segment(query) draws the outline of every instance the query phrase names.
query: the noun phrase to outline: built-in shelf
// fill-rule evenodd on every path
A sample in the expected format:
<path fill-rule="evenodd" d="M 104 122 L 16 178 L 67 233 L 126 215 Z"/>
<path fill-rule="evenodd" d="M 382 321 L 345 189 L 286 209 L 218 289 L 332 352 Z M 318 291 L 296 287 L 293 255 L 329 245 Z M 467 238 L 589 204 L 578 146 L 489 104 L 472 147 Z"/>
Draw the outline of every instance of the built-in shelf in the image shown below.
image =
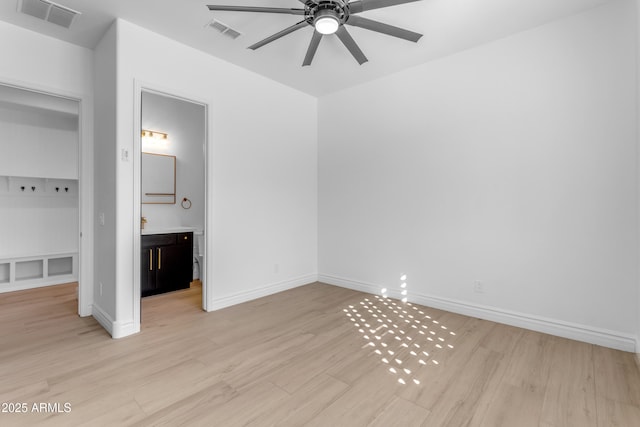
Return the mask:
<path fill-rule="evenodd" d="M 10 263 L 6 262 L 2 262 L 4 263 L 0 263 L 0 285 L 5 283 L 9 283 L 10 279 Z"/>
<path fill-rule="evenodd" d="M 73 274 L 73 257 L 67 256 L 66 257 L 54 258 L 49 258 L 48 263 L 48 274 L 50 277 L 55 276 L 60 276 Z"/>
<path fill-rule="evenodd" d="M 77 280 L 77 253 L 57 253 L 55 254 L 46 254 L 29 256 L 6 258 L 0 258 L 0 293 L 70 282 Z"/>
<path fill-rule="evenodd" d="M 22 281 L 27 280 L 42 279 L 44 276 L 44 266 L 43 268 L 44 260 L 42 259 L 35 260 L 19 261 L 15 262 L 15 281 Z"/>

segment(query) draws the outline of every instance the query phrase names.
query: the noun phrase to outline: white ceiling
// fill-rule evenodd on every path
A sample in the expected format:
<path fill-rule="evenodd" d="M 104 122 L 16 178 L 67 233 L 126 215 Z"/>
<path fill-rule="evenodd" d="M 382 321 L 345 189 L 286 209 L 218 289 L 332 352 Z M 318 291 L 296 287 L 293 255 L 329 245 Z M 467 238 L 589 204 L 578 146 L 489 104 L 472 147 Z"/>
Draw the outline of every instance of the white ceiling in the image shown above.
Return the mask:
<path fill-rule="evenodd" d="M 301 16 L 274 14 L 234 12 L 212 12 L 207 9 L 206 4 L 296 8 L 303 7 L 299 0 L 55 0 L 60 4 L 82 12 L 69 30 L 17 12 L 18 0 L 3 0 L 0 4 L 0 19 L 81 46 L 93 48 L 116 17 L 123 19 L 312 95 L 319 96 L 381 77 L 409 67 L 448 55 L 559 19 L 608 2 L 613 0 L 426 0 L 365 12 L 361 16 L 425 34 L 417 44 L 355 27 L 347 28 L 370 61 L 360 66 L 335 35 L 323 37 L 311 67 L 301 66 L 313 31 L 311 27 L 299 30 L 254 51 L 247 49 L 248 46 L 301 20 Z M 213 17 L 243 34 L 234 41 L 205 26 Z"/>

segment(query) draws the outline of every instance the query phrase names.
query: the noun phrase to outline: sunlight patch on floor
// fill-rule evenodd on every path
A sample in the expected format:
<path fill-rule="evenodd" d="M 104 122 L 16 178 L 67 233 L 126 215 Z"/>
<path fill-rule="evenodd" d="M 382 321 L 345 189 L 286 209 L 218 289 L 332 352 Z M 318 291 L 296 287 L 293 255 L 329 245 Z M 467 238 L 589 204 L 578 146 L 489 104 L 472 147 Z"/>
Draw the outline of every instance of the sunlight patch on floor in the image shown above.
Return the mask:
<path fill-rule="evenodd" d="M 381 288 L 381 295 L 363 298 L 359 303 L 351 305 L 343 309 L 344 314 L 351 322 L 366 342 L 362 348 L 369 349 L 379 358 L 381 363 L 388 366 L 388 372 L 398 377 L 397 382 L 403 385 L 411 383 L 420 387 L 424 379 L 423 370 L 440 365 L 434 352 L 451 350 L 455 347 L 446 341 L 456 334 L 426 313 L 423 307 L 414 305 L 407 301 L 408 294 L 407 275 L 400 276 L 399 293 L 402 297 L 400 301 L 389 298 L 389 288 Z"/>

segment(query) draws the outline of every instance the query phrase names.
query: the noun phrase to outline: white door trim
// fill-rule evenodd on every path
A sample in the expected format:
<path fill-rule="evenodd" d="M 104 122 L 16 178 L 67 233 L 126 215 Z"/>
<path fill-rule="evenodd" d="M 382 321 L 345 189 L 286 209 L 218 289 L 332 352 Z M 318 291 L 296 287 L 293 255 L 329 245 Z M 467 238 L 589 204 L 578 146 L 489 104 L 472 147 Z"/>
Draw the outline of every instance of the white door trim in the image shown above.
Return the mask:
<path fill-rule="evenodd" d="M 197 95 L 185 93 L 174 88 L 168 88 L 148 82 L 144 82 L 136 79 L 134 83 L 134 112 L 133 165 L 134 206 L 132 219 L 133 225 L 133 252 L 134 256 L 133 263 L 133 313 L 134 329 L 139 330 L 141 318 L 140 307 L 141 292 L 140 275 L 140 264 L 141 232 L 140 228 L 141 208 L 141 149 L 142 145 L 141 128 L 142 92 L 152 93 L 203 106 L 205 110 L 205 138 L 204 145 L 205 179 L 204 249 L 203 264 L 201 267 L 202 295 L 202 310 L 208 311 L 208 297 L 212 292 L 213 285 L 212 276 L 206 267 L 208 254 L 212 253 L 208 237 L 210 228 L 213 224 L 210 218 L 212 199 L 210 181 L 210 166 L 209 152 L 211 132 L 211 100 Z"/>

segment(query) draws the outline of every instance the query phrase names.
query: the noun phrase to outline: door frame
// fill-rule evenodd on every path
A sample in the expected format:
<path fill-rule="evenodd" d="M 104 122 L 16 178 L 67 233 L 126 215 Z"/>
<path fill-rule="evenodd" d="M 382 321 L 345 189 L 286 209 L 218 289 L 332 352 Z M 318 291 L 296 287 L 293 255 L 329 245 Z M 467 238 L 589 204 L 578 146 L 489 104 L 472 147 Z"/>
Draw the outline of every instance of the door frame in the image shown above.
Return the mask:
<path fill-rule="evenodd" d="M 204 167 L 204 177 L 205 181 L 204 192 L 205 201 L 204 206 L 204 228 L 203 232 L 204 246 L 203 264 L 200 271 L 202 284 L 202 310 L 208 311 L 208 296 L 212 289 L 212 277 L 207 266 L 208 254 L 212 253 L 210 241 L 207 237 L 209 228 L 213 225 L 209 218 L 211 209 L 210 186 L 209 148 L 211 131 L 211 101 L 195 94 L 189 94 L 174 88 L 168 88 L 148 82 L 144 82 L 136 79 L 134 83 L 133 154 L 133 214 L 132 219 L 133 231 L 133 292 L 134 328 L 140 331 L 141 313 L 141 287 L 140 272 L 141 231 L 140 227 L 141 209 L 141 166 L 142 140 L 141 131 L 142 97 L 143 92 L 151 93 L 202 106 L 206 109 L 204 122 L 205 130 L 205 137 L 203 143 Z"/>

